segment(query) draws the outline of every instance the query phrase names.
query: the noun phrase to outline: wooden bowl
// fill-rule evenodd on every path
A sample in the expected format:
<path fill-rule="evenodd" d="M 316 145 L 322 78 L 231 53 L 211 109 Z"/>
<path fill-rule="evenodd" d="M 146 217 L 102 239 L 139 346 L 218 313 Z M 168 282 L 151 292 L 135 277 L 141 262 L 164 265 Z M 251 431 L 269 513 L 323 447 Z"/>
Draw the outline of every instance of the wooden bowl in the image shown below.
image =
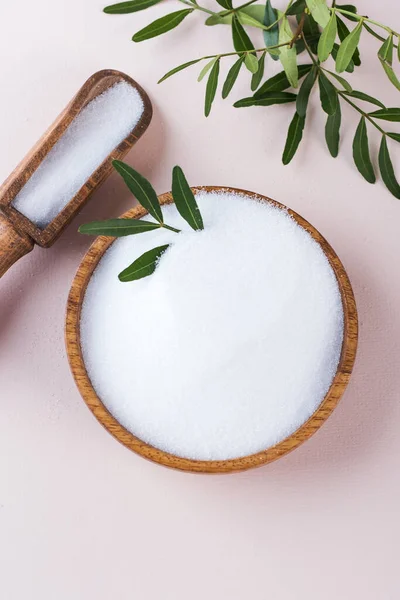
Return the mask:
<path fill-rule="evenodd" d="M 141 456 L 159 464 L 180 470 L 196 473 L 228 473 L 246 470 L 269 463 L 293 450 L 309 438 L 319 429 L 335 408 L 344 392 L 350 377 L 355 359 L 358 335 L 358 324 L 355 300 L 349 279 L 340 260 L 330 245 L 315 228 L 298 214 L 289 209 L 288 212 L 321 246 L 337 278 L 342 300 L 344 317 L 344 333 L 341 354 L 336 374 L 324 399 L 312 416 L 292 434 L 277 444 L 258 453 L 235 459 L 208 461 L 187 459 L 170 454 L 145 443 L 122 426 L 110 413 L 97 395 L 88 376 L 83 359 L 80 341 L 80 317 L 83 300 L 88 283 L 98 263 L 115 239 L 103 236 L 96 238 L 80 265 L 71 287 L 67 303 L 66 328 L 66 345 L 70 366 L 77 385 L 86 404 L 101 424 L 120 442 Z M 281 208 L 286 209 L 283 205 L 266 197 L 243 190 L 233 188 L 204 186 L 191 189 L 195 194 L 201 191 L 218 191 L 235 192 L 270 203 Z M 123 215 L 126 218 L 141 218 L 148 212 L 140 206 L 132 209 Z M 159 196 L 160 204 L 171 204 L 173 200 L 170 192 Z"/>

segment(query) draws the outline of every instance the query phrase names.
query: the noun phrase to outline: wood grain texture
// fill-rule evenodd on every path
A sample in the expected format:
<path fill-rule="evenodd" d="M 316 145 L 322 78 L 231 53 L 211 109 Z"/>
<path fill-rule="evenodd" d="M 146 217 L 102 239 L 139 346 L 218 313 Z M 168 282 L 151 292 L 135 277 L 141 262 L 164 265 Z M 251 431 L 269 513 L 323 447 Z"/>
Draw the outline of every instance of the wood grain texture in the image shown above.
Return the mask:
<path fill-rule="evenodd" d="M 66 330 L 66 345 L 70 366 L 77 385 L 84 400 L 99 422 L 119 441 L 127 447 L 143 457 L 159 464 L 180 470 L 196 473 L 229 473 L 241 471 L 264 465 L 273 461 L 293 450 L 312 436 L 323 424 L 337 405 L 348 383 L 355 360 L 358 336 L 358 322 L 355 300 L 350 282 L 342 263 L 330 245 L 314 227 L 294 211 L 288 209 L 289 214 L 320 244 L 334 271 L 339 285 L 342 300 L 344 316 L 344 336 L 340 359 L 335 377 L 321 405 L 305 423 L 291 435 L 274 446 L 252 455 L 230 460 L 204 461 L 181 458 L 158 449 L 144 442 L 125 429 L 110 413 L 97 395 L 88 376 L 83 359 L 80 342 L 80 319 L 82 304 L 88 283 L 101 258 L 115 239 L 101 236 L 96 239 L 83 259 L 73 282 L 67 303 Z M 201 191 L 218 191 L 237 192 L 286 209 L 282 204 L 254 193 L 234 188 L 205 186 L 192 189 L 195 194 Z M 147 212 L 141 207 L 135 207 L 122 216 L 132 218 L 142 218 Z M 173 202 L 171 194 L 167 193 L 159 197 L 161 204 L 169 204 Z"/>
<path fill-rule="evenodd" d="M 4 215 L 0 214 L 0 277 L 2 277 L 6 272 L 18 259 L 32 251 L 34 244 L 33 240 L 30 237 L 23 233 L 18 232 L 13 225 Z"/>
<path fill-rule="evenodd" d="M 75 215 L 83 206 L 97 186 L 101 184 L 112 171 L 112 159 L 122 159 L 147 129 L 152 117 L 152 105 L 146 93 L 141 86 L 128 76 L 121 72 L 113 70 L 102 70 L 91 76 L 85 83 L 73 99 L 28 154 L 0 187 L 0 206 L 2 210 L 15 225 L 17 230 L 28 235 L 39 245 L 45 247 L 52 245 Z M 78 192 L 57 216 L 45 229 L 40 229 L 30 220 L 12 206 L 13 200 L 41 163 L 74 119 L 88 103 L 119 81 L 126 81 L 138 91 L 144 103 L 144 111 L 138 123 L 132 131 L 103 162 Z"/>

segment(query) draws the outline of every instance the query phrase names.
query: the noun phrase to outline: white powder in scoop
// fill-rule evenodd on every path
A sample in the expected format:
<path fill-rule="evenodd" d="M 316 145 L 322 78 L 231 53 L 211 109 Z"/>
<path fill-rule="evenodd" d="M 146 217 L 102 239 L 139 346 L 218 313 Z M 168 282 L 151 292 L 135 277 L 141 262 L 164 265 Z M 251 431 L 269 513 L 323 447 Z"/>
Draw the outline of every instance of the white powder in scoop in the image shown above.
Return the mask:
<path fill-rule="evenodd" d="M 100 262 L 87 288 L 81 318 L 81 338 L 85 363 L 94 388 L 108 409 L 122 425 L 144 441 L 172 454 L 195 459 L 228 459 L 261 451 L 285 438 L 306 421 L 322 401 L 334 376 L 340 356 L 343 334 L 343 311 L 337 282 L 329 262 L 318 244 L 283 210 L 236 195 L 204 192 L 196 196 L 206 225 L 202 232 L 191 231 L 178 215 L 174 206 L 164 207 L 165 222 L 185 230 L 179 234 L 157 231 L 120 239 L 115 242 Z M 154 274 L 136 282 L 120 283 L 117 274 L 147 249 L 171 242 L 171 246 L 162 257 Z"/>
<path fill-rule="evenodd" d="M 46 227 L 68 203 L 107 157 L 132 130 L 138 122 L 143 112 L 143 102 L 137 90 L 127 82 L 123 81 L 116 84 L 94 99 L 78 114 L 29 180 L 14 199 L 13 206 L 41 228 Z"/>

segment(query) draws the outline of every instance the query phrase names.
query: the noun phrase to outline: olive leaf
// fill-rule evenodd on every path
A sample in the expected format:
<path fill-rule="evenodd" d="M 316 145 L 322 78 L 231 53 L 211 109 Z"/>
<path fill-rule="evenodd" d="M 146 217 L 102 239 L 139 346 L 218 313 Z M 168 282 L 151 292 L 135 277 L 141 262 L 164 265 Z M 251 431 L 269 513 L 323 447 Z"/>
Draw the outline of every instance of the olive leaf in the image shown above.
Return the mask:
<path fill-rule="evenodd" d="M 336 63 L 336 71 L 339 73 L 344 71 L 352 59 L 355 51 L 357 48 L 360 39 L 362 28 L 362 21 L 360 21 L 356 26 L 342 42 L 340 46 L 337 54 Z"/>
<path fill-rule="evenodd" d="M 285 147 L 283 152 L 282 161 L 284 165 L 287 165 L 292 159 L 296 152 L 302 138 L 305 121 L 305 116 L 300 116 L 296 111 L 294 116 L 289 126 Z"/>
<path fill-rule="evenodd" d="M 381 119 L 394 122 L 399 122 L 400 120 L 400 108 L 385 108 L 373 112 L 368 115 L 374 118 Z"/>
<path fill-rule="evenodd" d="M 346 92 L 350 93 L 352 92 L 352 88 L 350 84 L 347 82 L 348 81 L 336 73 L 330 71 L 326 69 L 324 69 L 324 70 L 337 80 L 343 87 Z"/>
<path fill-rule="evenodd" d="M 294 46 L 287 45 L 281 47 L 279 57 L 288 80 L 291 86 L 295 88 L 298 86 L 298 75 L 296 57 L 296 47 Z M 282 44 L 287 43 L 292 41 L 293 35 L 289 22 L 285 15 L 280 22 L 279 33 L 279 43 Z"/>
<path fill-rule="evenodd" d="M 177 27 L 194 9 L 193 8 L 176 11 L 166 15 L 156 20 L 136 33 L 131 39 L 135 42 L 140 42 L 163 34 Z"/>
<path fill-rule="evenodd" d="M 264 27 L 263 23 L 249 14 L 243 9 L 244 10 L 238 10 L 237 13 L 236 13 L 240 23 L 244 26 L 247 25 L 253 27 L 259 28 L 260 29 L 264 29 Z M 248 8 L 256 8 L 258 7 L 254 7 L 250 6 Z M 232 19 L 232 15 L 227 15 L 230 16 Z"/>
<path fill-rule="evenodd" d="M 78 230 L 80 233 L 88 235 L 101 235 L 115 237 L 120 237 L 137 234 L 153 230 L 162 227 L 161 223 L 156 223 L 143 220 L 139 220 L 124 218 L 120 218 L 118 219 L 111 219 L 103 221 L 94 221 L 80 226 Z"/>
<path fill-rule="evenodd" d="M 330 153 L 332 157 L 337 157 L 339 150 L 340 131 L 341 119 L 341 112 L 340 103 L 338 102 L 337 108 L 334 114 L 328 115 L 325 128 L 325 137 L 328 148 Z"/>
<path fill-rule="evenodd" d="M 296 0 L 290 7 L 286 12 L 286 15 L 295 15 L 302 14 L 306 8 L 306 4 L 305 0 Z"/>
<path fill-rule="evenodd" d="M 352 13 L 357 14 L 357 8 L 353 5 L 342 5 L 334 4 L 337 9 L 345 10 Z M 346 19 L 356 22 L 360 20 L 357 17 L 346 14 L 343 14 L 343 17 L 348 18 Z"/>
<path fill-rule="evenodd" d="M 391 65 L 392 65 L 393 55 L 393 35 L 389 35 L 389 37 L 385 40 L 383 44 L 380 48 L 378 52 L 378 57 L 382 60 L 386 61 Z"/>
<path fill-rule="evenodd" d="M 262 25 L 263 20 L 265 11 L 264 5 L 262 4 L 258 5 L 255 4 L 246 6 L 240 9 L 240 15 L 245 15 L 250 17 L 257 21 L 264 27 L 264 25 Z"/>
<path fill-rule="evenodd" d="M 305 14 L 303 22 L 303 27 L 302 31 L 306 39 L 306 41 L 309 47 L 314 54 L 317 54 L 318 43 L 320 38 L 321 34 L 318 24 L 315 20 L 311 14 Z M 305 46 L 304 41 L 302 38 L 296 42 L 296 47 L 301 49 L 299 51 L 306 47 Z M 299 24 L 303 16 L 301 15 L 296 15 L 296 19 Z"/>
<path fill-rule="evenodd" d="M 386 136 L 387 135 L 392 139 L 398 142 L 400 142 L 400 133 L 392 132 L 386 132 Z"/>
<path fill-rule="evenodd" d="M 250 5 L 236 10 L 236 15 L 243 26 L 247 25 L 261 29 L 267 29 L 263 22 L 265 8 L 261 5 Z M 221 24 L 228 25 L 232 25 L 233 12 L 226 14 L 226 11 L 211 16 L 206 19 L 205 25 L 210 26 Z"/>
<path fill-rule="evenodd" d="M 385 105 L 383 103 L 371 96 L 362 92 L 355 90 L 351 90 L 353 91 L 345 91 L 343 92 L 344 94 L 354 98 L 368 102 L 373 104 L 382 108 L 385 108 Z"/>
<path fill-rule="evenodd" d="M 389 190 L 396 198 L 400 199 L 400 186 L 397 181 L 388 149 L 385 135 L 383 135 L 382 138 L 379 151 L 378 160 L 379 167 L 382 178 L 386 186 Z"/>
<path fill-rule="evenodd" d="M 249 53 L 245 55 L 245 59 L 244 62 L 249 71 L 254 75 L 258 70 L 258 61 L 256 56 L 250 53 Z"/>
<path fill-rule="evenodd" d="M 378 52 L 378 57 L 385 72 L 392 84 L 400 91 L 400 82 L 395 73 L 392 67 L 393 55 L 393 35 L 391 34 L 385 41 L 381 47 Z"/>
<path fill-rule="evenodd" d="M 207 26 L 214 26 L 223 24 L 227 24 L 231 25 L 232 19 L 232 14 L 230 14 L 224 15 L 224 12 L 219 13 L 213 14 L 206 19 L 204 23 Z"/>
<path fill-rule="evenodd" d="M 319 39 L 321 32 L 319 26 L 311 14 L 305 13 L 304 21 L 303 26 L 303 30 L 302 30 L 306 37 L 318 36 Z M 301 13 L 296 15 L 297 23 L 300 23 L 303 15 Z"/>
<path fill-rule="evenodd" d="M 251 90 L 254 91 L 257 89 L 261 81 L 264 74 L 265 62 L 266 52 L 263 52 L 261 56 L 258 61 L 258 66 L 257 70 L 253 75 L 251 81 Z"/>
<path fill-rule="evenodd" d="M 130 265 L 119 274 L 118 277 L 121 282 L 127 282 L 141 279 L 150 275 L 155 271 L 160 258 L 168 248 L 170 244 L 166 244 L 155 248 L 144 253 Z"/>
<path fill-rule="evenodd" d="M 232 22 L 232 32 L 233 44 L 236 52 L 242 52 L 252 50 L 254 50 L 254 46 L 251 41 L 236 15 L 233 15 Z"/>
<path fill-rule="evenodd" d="M 241 55 L 237 61 L 233 64 L 228 73 L 222 89 L 222 98 L 227 98 L 235 83 L 239 74 L 240 70 L 245 58 L 245 55 Z"/>
<path fill-rule="evenodd" d="M 393 68 L 384 61 L 381 61 L 382 66 L 386 74 L 393 85 L 400 91 L 400 82 L 393 70 Z"/>
<path fill-rule="evenodd" d="M 328 115 L 332 115 L 336 112 L 338 104 L 338 95 L 336 90 L 332 83 L 328 79 L 322 72 L 320 72 L 318 81 L 319 81 L 320 100 L 323 109 Z"/>
<path fill-rule="evenodd" d="M 173 168 L 172 181 L 172 195 L 177 209 L 180 214 L 194 230 L 200 230 L 204 229 L 202 217 L 193 193 L 188 183 L 182 170 L 178 165 Z"/>
<path fill-rule="evenodd" d="M 228 10 L 230 10 L 233 8 L 232 5 L 232 0 L 216 0 L 219 5 Z"/>
<path fill-rule="evenodd" d="M 137 200 L 159 223 L 163 223 L 163 216 L 157 195 L 149 181 L 124 162 L 115 159 L 112 163 L 117 172 L 121 175 L 130 191 L 134 194 Z"/>
<path fill-rule="evenodd" d="M 296 110 L 298 115 L 302 117 L 306 115 L 307 107 L 310 94 L 316 80 L 317 74 L 318 72 L 316 67 L 313 67 L 304 80 L 299 90 L 296 101 Z"/>
<path fill-rule="evenodd" d="M 296 94 L 291 93 L 287 92 L 265 92 L 262 97 L 254 97 L 245 98 L 235 102 L 233 106 L 237 108 L 241 107 L 258 106 L 267 106 L 275 104 L 280 104 L 292 102 L 296 101 Z"/>
<path fill-rule="evenodd" d="M 273 46 L 278 45 L 279 41 L 279 27 L 277 22 L 274 26 L 267 30 L 263 30 L 263 35 L 266 46 Z M 263 18 L 263 24 L 269 27 L 277 21 L 277 14 L 276 10 L 272 6 L 270 0 L 267 0 L 265 6 L 265 10 Z M 279 60 L 279 55 L 272 55 L 273 60 Z"/>
<path fill-rule="evenodd" d="M 189 67 L 201 61 L 203 59 L 196 59 L 187 62 L 174 68 L 166 73 L 157 83 L 161 83 L 167 79 L 180 71 Z"/>
<path fill-rule="evenodd" d="M 325 0 L 306 0 L 307 6 L 316 22 L 322 27 L 325 28 L 330 18 L 330 12 L 328 8 Z"/>
<path fill-rule="evenodd" d="M 335 60 L 336 62 L 337 54 L 339 49 L 339 45 L 335 43 L 332 49 L 331 55 L 332 55 L 333 60 Z M 348 65 L 345 70 L 347 72 L 352 73 L 354 70 L 355 66 L 353 60 L 350 60 L 349 64 Z"/>
<path fill-rule="evenodd" d="M 247 26 L 255 27 L 261 29 L 265 32 L 267 30 L 265 26 L 262 21 L 263 21 L 263 15 L 261 15 L 261 18 L 255 18 L 252 14 L 256 8 L 262 8 L 261 6 L 257 6 L 252 6 L 246 7 L 243 9 L 237 11 L 237 15 L 241 24 L 244 26 L 249 25 Z M 252 11 L 248 9 L 253 9 Z"/>
<path fill-rule="evenodd" d="M 369 151 L 368 138 L 366 126 L 365 117 L 361 117 L 361 118 L 353 140 L 353 157 L 356 167 L 365 179 L 370 183 L 375 183 L 376 179 L 373 167 L 371 161 Z"/>
<path fill-rule="evenodd" d="M 283 71 L 270 78 L 255 92 L 254 97 L 261 97 L 265 93 L 273 91 L 283 91 L 292 86 L 291 85 L 284 71 Z M 306 75 L 310 71 L 313 66 L 312 64 L 308 64 L 304 65 L 298 65 L 297 70 L 297 74 L 299 80 Z"/>
<path fill-rule="evenodd" d="M 371 35 L 377 39 L 378 39 L 383 42 L 385 41 L 385 38 L 375 32 L 372 28 L 368 26 L 368 24 L 364 21 L 363 25 L 364 29 L 368 31 Z"/>
<path fill-rule="evenodd" d="M 123 14 L 132 13 L 146 9 L 158 3 L 162 0 L 132 0 L 128 1 L 119 3 L 108 6 L 103 9 L 104 12 L 110 14 Z"/>
<path fill-rule="evenodd" d="M 219 73 L 220 67 L 220 63 L 219 58 L 214 64 L 211 70 L 210 75 L 207 82 L 205 98 L 205 116 L 208 117 L 210 113 L 212 104 L 215 97 L 218 84 Z"/>
<path fill-rule="evenodd" d="M 215 57 L 207 63 L 206 64 L 201 70 L 197 80 L 199 82 L 201 82 L 205 76 L 211 69 L 217 61 L 220 58 L 218 57 L 219 56 Z"/>
<path fill-rule="evenodd" d="M 337 14 L 337 24 L 338 34 L 339 38 L 342 43 L 350 34 L 351 32 L 342 20 L 341 20 Z M 360 54 L 357 46 L 356 47 L 351 58 L 355 66 L 360 66 L 361 64 Z M 363 24 L 359 20 L 358 25 Z"/>
<path fill-rule="evenodd" d="M 318 43 L 318 57 L 321 62 L 325 62 L 330 55 L 337 35 L 337 25 L 336 16 L 333 11 L 327 24 L 322 33 Z"/>

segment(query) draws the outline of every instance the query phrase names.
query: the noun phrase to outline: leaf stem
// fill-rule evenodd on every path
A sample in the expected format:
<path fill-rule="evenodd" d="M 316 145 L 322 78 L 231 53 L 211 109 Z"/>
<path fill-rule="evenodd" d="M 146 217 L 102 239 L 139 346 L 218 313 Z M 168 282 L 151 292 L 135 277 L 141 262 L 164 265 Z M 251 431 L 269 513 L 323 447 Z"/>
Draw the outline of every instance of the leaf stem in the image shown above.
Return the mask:
<path fill-rule="evenodd" d="M 383 42 L 385 41 L 385 38 L 380 35 L 367 25 L 364 22 L 364 28 L 373 36 Z M 393 48 L 397 49 L 397 45 L 395 44 L 393 44 Z"/>
<path fill-rule="evenodd" d="M 215 15 L 223 18 L 228 16 L 232 14 L 237 14 L 242 9 L 258 1 L 259 0 L 251 0 L 251 1 L 239 7 L 217 13 Z M 246 23 L 246 26 L 261 29 L 264 31 L 268 31 L 277 25 L 283 17 L 284 13 L 283 12 L 282 16 L 269 25 L 268 26 L 264 25 L 260 22 L 260 25 L 258 26 Z"/>
<path fill-rule="evenodd" d="M 285 9 L 282 13 L 281 16 L 268 26 L 263 26 L 263 30 L 267 31 L 271 29 L 277 25 L 282 19 L 284 17 L 291 6 L 294 0 L 289 0 L 289 2 Z M 224 12 L 223 16 L 226 16 L 232 13 L 236 13 L 244 8 L 253 4 L 259 0 L 250 0 L 244 4 L 240 5 L 240 6 Z"/>
<path fill-rule="evenodd" d="M 307 42 L 306 38 L 303 31 L 302 30 L 301 36 L 303 40 L 305 47 L 314 65 L 319 69 L 320 67 L 319 63 L 315 58 L 312 52 L 310 47 Z"/>
<path fill-rule="evenodd" d="M 175 228 L 164 223 L 164 224 L 160 225 L 165 229 L 169 230 L 176 233 L 180 233 L 182 231 L 180 230 Z"/>
<path fill-rule="evenodd" d="M 224 16 L 233 12 L 235 12 L 239 11 L 248 6 L 249 6 L 258 1 L 259 0 L 249 0 L 249 1 L 224 13 Z M 288 11 L 289 6 L 288 6 L 282 14 L 282 17 L 285 13 L 287 9 Z M 280 19 L 277 19 L 277 20 L 273 25 L 277 23 Z M 290 5 L 292 2 L 292 0 L 291 0 Z"/>
<path fill-rule="evenodd" d="M 231 56 L 236 56 L 243 57 L 249 54 L 255 54 L 268 52 L 270 50 L 276 49 L 284 46 L 288 46 L 296 40 L 293 37 L 290 41 L 270 46 L 265 46 L 261 48 L 257 49 L 253 49 L 240 51 L 235 51 L 226 53 L 211 55 L 207 55 L 193 60 L 181 66 L 178 70 L 197 63 L 201 61 L 212 59 L 218 59 Z M 173 70 L 164 75 L 159 81 L 158 83 L 160 83 L 172 75 L 177 72 L 174 68 Z"/>
<path fill-rule="evenodd" d="M 216 58 L 216 57 L 221 58 L 231 56 L 239 56 L 246 55 L 252 53 L 252 54 L 257 53 L 262 53 L 270 50 L 279 48 L 281 47 L 290 45 L 291 41 L 269 46 L 265 46 L 261 48 L 241 51 L 236 51 L 225 53 L 213 55 L 209 55 L 201 57 L 198 61 Z"/>
<path fill-rule="evenodd" d="M 342 9 L 335 7 L 335 11 L 342 14 L 349 15 L 358 20 L 362 20 L 368 22 L 377 26 L 385 30 L 389 33 L 394 35 L 395 36 L 399 37 L 400 35 L 399 33 L 393 30 L 389 27 L 384 25 L 381 23 L 369 18 L 365 16 L 359 15 L 356 13 L 351 12 L 344 9 Z"/>
<path fill-rule="evenodd" d="M 352 102 L 342 91 L 337 88 L 336 89 L 338 94 L 350 105 L 373 125 L 384 135 L 386 135 L 386 132 L 370 117 L 368 113 L 364 112 L 361 108 Z"/>
<path fill-rule="evenodd" d="M 283 42 L 275 45 L 267 46 L 257 49 L 253 49 L 241 51 L 236 51 L 225 53 L 204 56 L 198 59 L 199 61 L 204 60 L 215 58 L 221 58 L 229 56 L 241 56 L 249 54 L 260 53 L 268 52 L 270 50 L 277 49 L 281 47 L 294 45 L 293 44 L 300 35 L 296 32 L 295 32 L 291 40 L 287 42 Z M 302 34 L 303 38 L 313 61 L 316 64 L 311 52 L 305 40 L 303 32 Z M 181 0 L 179 1 L 185 1 Z"/>
<path fill-rule="evenodd" d="M 298 26 L 293 36 L 293 38 L 289 46 L 291 48 L 297 39 L 302 36 L 305 18 L 305 12 L 303 12 L 300 19 Z"/>
<path fill-rule="evenodd" d="M 193 2 L 189 0 L 178 0 L 182 3 L 186 5 L 191 7 L 191 8 L 199 10 L 213 16 L 215 16 L 219 14 L 199 5 L 197 2 Z"/>
<path fill-rule="evenodd" d="M 339 96 L 355 109 L 359 113 L 369 121 L 373 125 L 384 135 L 386 135 L 386 132 L 370 117 L 368 113 L 364 112 L 361 108 L 352 102 L 343 91 L 338 88 L 337 87 L 334 82 L 330 78 L 330 81 L 335 88 Z M 310 57 L 315 66 L 319 71 L 323 69 L 326 73 L 330 73 L 324 69 L 320 65 L 315 59 L 311 50 L 305 38 L 304 33 L 302 33 L 302 36 L 305 46 Z"/>
<path fill-rule="evenodd" d="M 259 1 L 257 0 L 251 0 L 237 7 L 233 8 L 229 10 L 222 11 L 217 13 L 200 6 L 195 0 L 181 0 L 179 1 L 193 8 L 200 10 L 209 14 L 213 16 L 225 17 L 231 14 L 237 14 L 241 10 Z M 260 22 L 260 28 L 266 31 L 270 30 L 278 24 L 286 14 L 292 4 L 294 0 L 289 0 L 288 4 L 284 11 L 282 12 L 281 16 L 268 26 L 264 25 Z M 256 27 L 249 24 L 248 27 Z"/>

